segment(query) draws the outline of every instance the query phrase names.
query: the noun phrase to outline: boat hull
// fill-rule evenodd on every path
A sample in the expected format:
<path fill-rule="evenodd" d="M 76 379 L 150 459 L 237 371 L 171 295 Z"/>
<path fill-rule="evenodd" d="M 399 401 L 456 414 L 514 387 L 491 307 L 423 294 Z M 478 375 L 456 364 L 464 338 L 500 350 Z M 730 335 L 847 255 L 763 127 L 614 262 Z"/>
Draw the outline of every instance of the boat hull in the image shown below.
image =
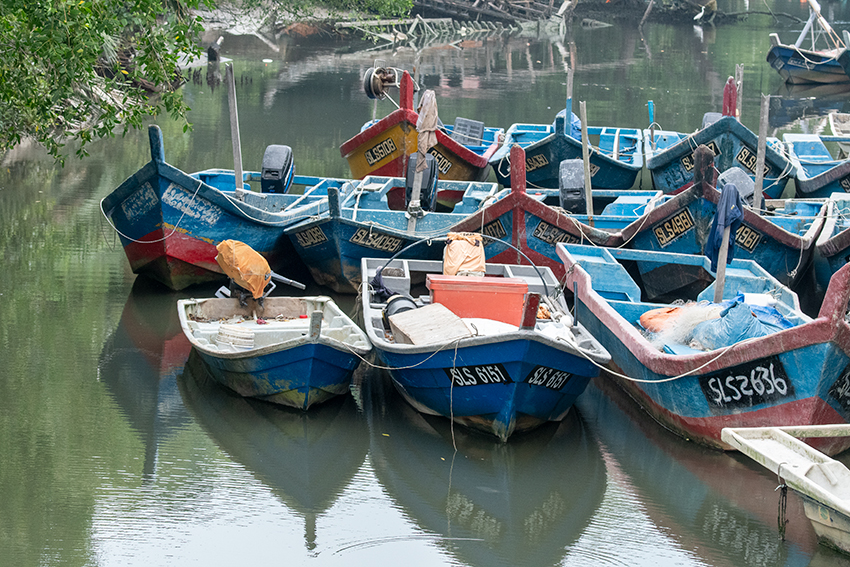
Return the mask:
<path fill-rule="evenodd" d="M 784 206 L 788 207 L 787 215 L 761 216 L 748 209 L 744 210 L 742 222 L 735 235 L 735 246 L 730 257 L 753 260 L 784 285 L 793 286 L 801 279 L 811 259 L 816 239 L 824 225 L 825 203 L 816 201 L 787 202 Z M 652 210 L 644 219 L 643 223 L 634 223 L 624 231 L 623 238 L 631 249 L 704 255 L 721 193 L 710 185 L 693 186 Z M 650 297 L 658 297 L 688 284 L 692 278 L 676 268 L 656 263 L 640 263 L 640 271 Z"/>
<path fill-rule="evenodd" d="M 248 355 L 240 358 L 220 358 L 200 350 L 200 355 L 216 381 L 243 396 L 256 398 L 269 402 L 305 410 L 312 406 L 348 392 L 351 375 L 360 362 L 359 358 L 351 353 L 322 344 L 304 344 L 259 356 Z"/>
<path fill-rule="evenodd" d="M 694 152 L 698 146 L 705 145 L 714 153 L 714 167 L 721 173 L 732 167 L 738 167 L 751 177 L 755 177 L 757 158 L 758 137 L 732 116 L 723 116 L 715 122 L 690 135 L 680 133 L 660 131 L 654 132 L 655 150 L 650 147 L 651 139 L 649 131 L 645 132 L 646 169 L 651 173 L 654 188 L 665 193 L 677 193 L 693 184 L 695 167 Z M 763 192 L 766 197 L 774 199 L 781 196 L 789 180 L 796 176 L 796 167 L 772 147 L 770 143 L 766 147 L 763 174 Z"/>
<path fill-rule="evenodd" d="M 850 78 L 838 59 L 832 55 L 825 55 L 813 51 L 799 49 L 792 45 L 781 44 L 772 46 L 767 55 L 767 61 L 780 75 L 788 83 L 794 84 L 813 83 L 847 83 Z"/>
<path fill-rule="evenodd" d="M 517 144 L 525 150 L 525 168 L 528 187 L 558 188 L 560 181 L 560 163 L 564 160 L 582 159 L 583 154 L 582 141 L 563 133 L 563 119 L 559 116 L 554 126 L 527 124 L 516 124 L 510 127 L 506 134 L 505 143 L 490 161 L 499 183 L 507 187 L 511 186 L 510 148 Z M 623 151 L 620 159 L 615 159 L 596 148 L 591 149 L 589 160 L 590 166 L 591 186 L 596 189 L 629 189 L 634 186 L 643 167 L 642 135 L 639 129 L 588 128 L 590 136 L 608 137 L 617 136 L 622 137 Z M 626 147 L 632 148 L 630 152 L 626 153 Z"/>
<path fill-rule="evenodd" d="M 370 221 L 354 221 L 340 217 L 325 217 L 300 224 L 292 228 L 290 235 L 293 247 L 303 260 L 315 281 L 340 293 L 357 293 L 361 282 L 361 263 L 363 257 L 387 258 L 422 239 L 421 235 L 385 225 L 374 226 Z M 442 259 L 443 246 L 432 246 L 425 243 L 410 248 L 406 256 L 415 259 Z M 435 237 L 447 234 L 451 221 Z"/>
<path fill-rule="evenodd" d="M 468 427 L 492 434 L 504 442 L 513 434 L 530 430 L 548 421 L 561 421 L 598 369 L 582 357 L 560 351 L 535 341 L 518 339 L 498 340 L 488 344 L 446 349 L 436 353 L 405 354 L 378 348 L 377 352 L 384 364 L 392 368 L 390 372 L 393 382 L 402 395 L 419 411 L 447 417 Z M 557 388 L 534 384 L 536 377 L 544 375 L 567 379 Z"/>

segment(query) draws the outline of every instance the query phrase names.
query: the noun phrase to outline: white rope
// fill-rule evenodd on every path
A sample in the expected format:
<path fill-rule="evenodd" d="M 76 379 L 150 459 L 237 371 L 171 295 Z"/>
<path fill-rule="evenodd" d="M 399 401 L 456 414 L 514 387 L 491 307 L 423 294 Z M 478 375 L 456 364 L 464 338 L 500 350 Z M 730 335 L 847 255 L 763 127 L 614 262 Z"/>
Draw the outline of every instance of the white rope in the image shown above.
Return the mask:
<path fill-rule="evenodd" d="M 183 213 L 174 226 L 169 234 L 155 240 L 145 241 L 135 239 L 118 230 L 104 209 L 103 202 L 106 198 L 105 196 L 100 202 L 100 206 L 101 212 L 107 222 L 113 229 L 117 233 L 124 238 L 132 242 L 144 244 L 161 242 L 172 236 L 179 226 L 188 211 L 184 209 Z M 193 202 L 198 192 L 202 185 L 202 181 L 198 180 L 198 186 L 195 191 L 190 200 L 190 204 Z"/>

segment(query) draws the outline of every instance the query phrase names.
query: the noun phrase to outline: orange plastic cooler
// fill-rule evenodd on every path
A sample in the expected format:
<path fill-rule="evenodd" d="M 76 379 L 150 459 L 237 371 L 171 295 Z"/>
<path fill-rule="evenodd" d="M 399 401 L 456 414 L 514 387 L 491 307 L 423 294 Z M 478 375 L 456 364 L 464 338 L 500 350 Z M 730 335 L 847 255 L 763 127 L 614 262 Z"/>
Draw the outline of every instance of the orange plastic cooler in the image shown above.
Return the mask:
<path fill-rule="evenodd" d="M 426 285 L 430 291 L 432 303 L 441 303 L 460 317 L 470 317 L 492 319 L 519 326 L 522 321 L 524 297 L 528 289 L 527 283 L 523 279 L 486 276 L 481 277 L 471 276 L 452 276 L 437 274 L 427 274 Z"/>

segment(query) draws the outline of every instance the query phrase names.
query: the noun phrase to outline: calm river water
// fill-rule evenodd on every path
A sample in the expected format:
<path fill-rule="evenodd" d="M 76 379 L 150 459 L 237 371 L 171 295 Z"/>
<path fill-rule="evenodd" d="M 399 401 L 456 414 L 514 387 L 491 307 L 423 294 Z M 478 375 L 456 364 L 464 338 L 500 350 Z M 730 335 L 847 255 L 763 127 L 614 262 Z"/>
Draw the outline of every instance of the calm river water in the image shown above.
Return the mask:
<path fill-rule="evenodd" d="M 304 414 L 239 398 L 212 384 L 179 330 L 175 299 L 212 294 L 213 287 L 172 293 L 133 276 L 118 242 L 99 214 L 98 202 L 150 158 L 145 131 L 91 145 L 91 157 L 57 168 L 39 149 L 23 147 L 4 156 L 0 179 L 0 566 L 256 565 L 433 565 L 849 566 L 850 560 L 818 545 L 796 496 L 789 496 L 787 539 L 778 538 L 776 479 L 739 455 L 703 450 L 669 434 L 599 382 L 584 393 L 578 408 L 566 421 L 502 445 L 457 429 L 454 443 L 446 420 L 423 418 L 400 400 L 381 371 L 362 368 L 351 396 Z M 694 130 L 705 111 L 720 111 L 722 86 L 737 64 L 745 65 L 743 121 L 757 132 L 759 93 L 775 94 L 772 127 L 809 128 L 820 119 L 787 125 L 794 117 L 849 105 L 850 93 L 788 93 L 764 60 L 773 23 L 768 16 L 753 16 L 744 22 L 715 28 L 650 24 L 640 33 L 633 21 L 604 28 L 573 27 L 578 56 L 574 100 L 585 100 L 590 124 L 647 127 L 647 100 L 655 100 L 657 122 L 666 129 Z M 363 51 L 373 44 L 332 39 L 269 42 L 253 36 L 227 36 L 221 54 L 235 60 L 244 168 L 259 169 L 264 146 L 277 142 L 293 146 L 298 173 L 333 176 L 349 174 L 337 148 L 372 116 L 373 106 L 361 91 L 362 72 L 377 59 L 410 70 L 417 55 L 413 49 Z M 549 123 L 564 104 L 568 45 L 555 27 L 430 47 L 419 52 L 422 83 L 436 92 L 441 118 L 470 117 L 507 128 L 513 122 Z M 195 129 L 184 135 L 180 125 L 161 118 L 167 161 L 187 171 L 233 166 L 226 89 L 209 87 L 203 73 L 184 87 Z M 844 5 L 825 3 L 824 12 L 839 28 L 850 26 Z M 772 10 L 805 16 L 805 4 L 774 1 Z M 780 19 L 782 39 L 792 42 L 803 25 Z M 339 302 L 353 312 L 356 298 L 342 295 Z M 744 10 L 744 2 L 720 6 L 726 11 Z M 382 116 L 392 108 L 383 101 L 376 110 Z M 308 293 L 328 292 L 312 284 Z"/>

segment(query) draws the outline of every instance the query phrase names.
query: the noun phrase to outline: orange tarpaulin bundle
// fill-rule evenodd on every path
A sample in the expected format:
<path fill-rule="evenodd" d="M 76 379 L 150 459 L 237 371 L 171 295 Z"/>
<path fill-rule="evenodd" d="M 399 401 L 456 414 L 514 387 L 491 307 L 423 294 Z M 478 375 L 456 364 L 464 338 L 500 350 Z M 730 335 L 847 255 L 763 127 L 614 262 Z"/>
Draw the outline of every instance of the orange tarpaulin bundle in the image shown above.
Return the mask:
<path fill-rule="evenodd" d="M 444 253 L 443 274 L 448 275 L 483 275 L 486 269 L 484 248 L 481 234 L 467 232 L 461 233 L 450 232 L 447 236 L 447 241 Z"/>
<path fill-rule="evenodd" d="M 664 307 L 648 311 L 641 315 L 639 319 L 641 325 L 647 330 L 651 332 L 660 332 L 666 329 L 670 324 L 674 322 L 680 313 L 681 308 L 677 307 Z"/>
<path fill-rule="evenodd" d="M 263 291 L 271 278 L 271 270 L 266 259 L 246 244 L 235 240 L 224 240 L 217 245 L 218 254 L 215 259 L 224 272 L 228 276 L 238 285 L 250 291 L 255 299 L 262 297 Z"/>

